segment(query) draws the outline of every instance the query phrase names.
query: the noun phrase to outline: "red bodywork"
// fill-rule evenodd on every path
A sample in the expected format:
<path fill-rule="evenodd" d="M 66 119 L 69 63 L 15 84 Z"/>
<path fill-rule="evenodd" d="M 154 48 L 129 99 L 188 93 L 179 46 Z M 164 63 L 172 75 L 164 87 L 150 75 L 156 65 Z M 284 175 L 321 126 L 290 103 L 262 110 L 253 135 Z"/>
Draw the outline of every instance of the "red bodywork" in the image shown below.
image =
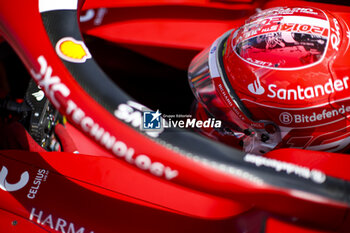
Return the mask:
<path fill-rule="evenodd" d="M 27 136 L 27 150 L 14 150 L 0 151 L 0 165 L 7 168 L 8 174 L 2 182 L 15 183 L 23 179 L 23 186 L 11 192 L 0 190 L 0 232 L 78 232 L 82 233 L 115 232 L 264 232 L 350 232 L 349 206 L 320 199 L 303 193 L 291 192 L 267 185 L 260 185 L 223 173 L 184 157 L 177 151 L 168 149 L 145 137 L 121 122 L 100 106 L 72 79 L 53 49 L 41 23 L 36 0 L 27 0 L 13 5 L 3 0 L 0 4 L 1 31 L 3 36 L 13 47 L 28 69 L 38 73 L 40 69 L 37 58 L 43 55 L 53 72 L 70 91 L 69 98 L 48 88 L 45 93 L 50 99 L 58 100 L 60 110 L 70 121 L 60 133 L 71 147 L 64 152 L 44 152 Z M 196 53 L 210 44 L 215 38 L 229 29 L 239 26 L 257 7 L 266 8 L 265 2 L 255 1 L 138 1 L 87 1 L 83 9 L 108 8 L 108 15 L 99 26 L 88 22 L 82 24 L 82 32 L 120 44 L 165 63 L 184 68 Z M 266 156 L 321 170 L 332 176 L 350 180 L 349 165 L 350 159 L 348 155 L 287 149 L 270 152 Z M 134 158 L 117 158 L 112 152 L 92 140 L 88 132 L 82 133 L 84 126 L 76 117 L 78 111 L 82 111 L 128 147 L 135 149 Z M 154 162 L 162 163 L 168 170 L 157 177 L 135 165 L 135 159 L 141 155 L 146 155 Z M 73 101 L 77 107 L 68 109 L 68 100 Z M 328 5 L 311 3 L 314 7 Z M 281 2 L 267 3 L 272 6 Z M 72 153 L 77 149 L 81 154 Z M 297 2 L 299 6 L 305 3 Z"/>

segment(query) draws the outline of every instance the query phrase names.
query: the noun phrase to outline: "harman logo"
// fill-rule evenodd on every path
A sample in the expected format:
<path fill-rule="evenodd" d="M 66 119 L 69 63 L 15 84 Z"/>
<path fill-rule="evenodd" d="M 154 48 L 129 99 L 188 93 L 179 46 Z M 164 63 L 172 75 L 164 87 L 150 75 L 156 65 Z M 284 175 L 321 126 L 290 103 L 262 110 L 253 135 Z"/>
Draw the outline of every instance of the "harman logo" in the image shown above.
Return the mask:
<path fill-rule="evenodd" d="M 29 173 L 26 171 L 21 174 L 21 178 L 20 179 L 17 183 L 11 184 L 7 182 L 6 178 L 8 174 L 8 169 L 4 166 L 3 166 L 0 172 L 0 188 L 5 191 L 12 192 L 12 191 L 16 191 L 22 188 L 28 183 L 29 179 Z"/>
<path fill-rule="evenodd" d="M 261 85 L 259 78 L 257 77 L 258 78 L 254 81 L 255 82 L 248 85 L 248 90 L 252 93 L 258 95 L 264 94 L 265 90 Z"/>
<path fill-rule="evenodd" d="M 156 112 L 152 111 L 147 111 L 143 112 L 143 129 L 146 130 L 150 130 L 148 129 L 155 130 L 162 129 L 162 121 L 161 114 L 158 109 Z"/>

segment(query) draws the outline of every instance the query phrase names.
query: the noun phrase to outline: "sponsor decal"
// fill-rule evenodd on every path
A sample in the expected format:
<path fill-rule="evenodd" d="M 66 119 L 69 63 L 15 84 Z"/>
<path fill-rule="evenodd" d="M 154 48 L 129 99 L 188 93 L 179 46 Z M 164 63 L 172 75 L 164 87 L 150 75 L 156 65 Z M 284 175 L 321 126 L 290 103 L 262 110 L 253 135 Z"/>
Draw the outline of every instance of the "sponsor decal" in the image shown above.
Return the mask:
<path fill-rule="evenodd" d="M 71 116 L 71 117 L 76 124 L 80 125 L 83 130 L 84 131 L 94 137 L 96 141 L 100 142 L 105 148 L 112 151 L 118 158 L 122 158 L 129 163 L 134 165 L 140 169 L 147 171 L 156 176 L 166 178 L 164 179 L 170 180 L 178 176 L 178 171 L 173 169 L 172 168 L 161 163 L 156 161 L 152 161 L 147 155 L 143 154 L 136 154 L 134 148 L 130 147 L 123 141 L 119 140 L 97 124 L 92 118 L 86 115 L 84 111 L 75 104 L 72 100 L 68 100 L 68 105 L 66 111 L 67 116 Z"/>
<path fill-rule="evenodd" d="M 264 93 L 265 91 L 265 89 L 261 86 L 260 81 L 258 76 L 257 79 L 252 83 L 248 85 L 248 90 L 252 93 L 258 95 L 260 95 Z"/>
<path fill-rule="evenodd" d="M 56 47 L 56 51 L 59 56 L 63 59 L 70 62 L 77 63 L 82 63 L 86 62 L 86 60 L 91 58 L 92 57 L 88 49 L 84 43 L 83 41 L 78 41 L 71 37 L 64 37 L 57 42 Z"/>
<path fill-rule="evenodd" d="M 277 160 L 264 157 L 251 154 L 247 154 L 244 158 L 244 161 L 255 164 L 258 167 L 262 166 L 267 167 L 273 168 L 275 171 L 280 172 L 284 172 L 287 174 L 292 174 L 305 179 L 309 179 L 316 183 L 320 184 L 325 182 L 326 180 L 326 175 L 322 172 L 318 170 L 314 169 L 310 169 L 306 167 L 301 166 L 290 163 L 279 161 Z"/>
<path fill-rule="evenodd" d="M 97 11 L 96 17 L 94 21 L 93 22 L 94 25 L 97 26 L 101 25 L 104 18 L 108 11 L 108 9 L 106 8 L 99 8 Z M 95 17 L 95 11 L 94 9 L 90 9 L 85 12 L 85 15 L 81 15 L 80 18 L 80 22 L 85 23 L 83 22 L 87 22 L 91 20 Z"/>
<path fill-rule="evenodd" d="M 301 13 L 313 15 L 318 15 L 319 13 L 314 11 L 314 9 L 310 8 L 302 8 L 298 7 L 292 8 L 277 7 L 275 8 L 274 8 L 266 10 L 260 12 L 256 17 L 258 17 L 266 15 L 293 15 L 297 13 Z"/>
<path fill-rule="evenodd" d="M 37 101 L 40 102 L 44 97 L 45 96 L 43 91 L 41 90 L 37 91 L 39 92 L 32 93 L 32 97 L 33 95 Z"/>
<path fill-rule="evenodd" d="M 106 8 L 99 8 L 97 12 L 97 15 L 94 21 L 94 25 L 96 26 L 101 25 L 104 18 L 108 11 L 108 9 Z"/>
<path fill-rule="evenodd" d="M 18 182 L 12 184 L 7 181 L 6 179 L 8 174 L 8 170 L 7 167 L 3 166 L 0 172 L 0 187 L 2 190 L 10 192 L 19 190 L 23 188 L 28 183 L 29 179 L 29 173 L 26 171 L 22 173 L 20 178 Z"/>
<path fill-rule="evenodd" d="M 323 12 L 316 9 L 308 8 L 303 8 L 297 7 L 293 8 L 283 7 L 275 7 L 277 8 L 273 8 L 265 10 L 261 10 L 256 14 L 250 17 L 250 21 L 260 20 L 258 19 L 263 17 L 267 18 L 268 17 L 283 16 L 292 16 L 296 15 L 310 17 L 324 20 L 328 20 L 326 16 Z"/>
<path fill-rule="evenodd" d="M 80 16 L 80 22 L 84 23 L 85 22 L 90 21 L 95 15 L 95 11 L 94 9 L 90 9 L 86 11 L 84 16 L 82 13 Z"/>
<path fill-rule="evenodd" d="M 349 78 L 350 77 L 346 76 L 342 79 L 336 79 L 334 80 L 330 79 L 324 84 L 318 84 L 313 86 L 303 87 L 299 85 L 295 88 L 284 89 L 286 88 L 280 88 L 275 84 L 269 84 L 268 87 L 267 97 L 274 99 L 276 98 L 282 100 L 298 100 L 311 99 L 331 94 L 336 92 L 340 92 L 349 89 Z M 256 87 L 258 87 L 258 83 L 255 87 L 255 82 L 253 87 L 251 88 L 252 90 L 249 89 L 251 93 L 256 94 Z M 259 84 L 260 86 L 260 81 Z"/>
<path fill-rule="evenodd" d="M 273 67 L 274 65 L 273 63 L 265 61 L 263 61 L 253 58 L 248 57 L 246 60 L 251 63 L 255 63 L 254 64 L 266 67 Z"/>
<path fill-rule="evenodd" d="M 127 144 L 122 141 L 117 139 L 107 131 L 98 125 L 91 117 L 87 116 L 83 110 L 76 105 L 74 101 L 68 100 L 66 103 L 66 115 L 71 117 L 74 122 L 81 127 L 83 131 L 91 135 L 98 142 L 107 149 L 112 151 L 118 158 L 124 158 L 128 163 L 132 164 L 141 169 L 148 171 L 155 176 L 162 177 L 168 180 L 170 180 L 178 176 L 178 171 L 171 168 L 157 161 L 153 161 L 146 155 L 141 155 L 143 154 L 136 155 L 134 148 L 128 147 Z M 46 58 L 42 55 L 37 58 L 40 68 L 40 72 L 36 73 L 32 68 L 31 72 L 32 76 L 45 91 L 49 98 L 56 108 L 60 108 L 60 104 L 55 97 L 57 93 L 61 94 L 64 98 L 70 96 L 70 91 L 66 85 L 61 82 L 60 78 L 56 76 L 52 76 L 52 67 L 47 64 Z M 133 119 L 132 124 L 140 124 L 141 120 L 141 116 Z M 128 110 L 133 110 L 129 105 Z M 126 115 L 130 116 L 131 111 Z M 122 113 L 126 113 L 124 110 Z"/>
<path fill-rule="evenodd" d="M 51 66 L 48 66 L 47 62 L 44 56 L 42 55 L 40 56 L 39 56 L 37 60 L 40 65 L 40 71 L 41 72 L 37 73 L 32 69 L 31 68 L 31 73 L 33 77 L 38 83 L 41 88 L 44 88 L 45 92 L 48 96 L 51 101 L 55 106 L 56 108 L 60 108 L 60 105 L 56 98 L 56 94 L 58 93 L 62 95 L 63 97 L 67 97 L 70 95 L 70 91 L 67 86 L 63 83 L 61 81 L 59 77 L 57 76 L 52 76 L 53 71 Z"/>
<path fill-rule="evenodd" d="M 224 163 L 219 163 L 215 161 L 209 160 L 209 159 L 197 156 L 189 156 L 192 160 L 213 168 L 225 173 L 239 178 L 250 182 L 254 183 L 255 185 L 262 186 L 265 184 L 263 179 L 253 174 L 246 171 Z"/>
<path fill-rule="evenodd" d="M 323 121 L 334 118 L 338 116 L 339 116 L 343 117 L 348 115 L 350 111 L 350 106 L 341 105 L 341 107 L 340 108 L 330 109 L 323 109 L 322 111 L 316 112 L 316 111 L 309 114 L 293 114 L 286 112 L 282 112 L 279 117 L 281 123 L 286 124 L 294 123 L 296 124 L 300 124 L 304 125 L 306 123 L 311 123 Z"/>
<path fill-rule="evenodd" d="M 292 123 L 293 121 L 293 117 L 290 113 L 286 112 L 282 112 L 279 117 L 280 122 L 287 125 Z"/>
<path fill-rule="evenodd" d="M 87 231 L 85 227 L 78 227 L 72 222 L 66 220 L 62 218 L 53 216 L 52 214 L 46 214 L 41 210 L 36 210 L 36 208 L 32 208 L 29 218 L 29 220 L 35 222 L 40 225 L 49 227 L 53 230 L 63 233 L 94 233 L 94 231 L 89 231 L 88 229 Z"/>
<path fill-rule="evenodd" d="M 21 175 L 20 179 L 17 183 L 11 184 L 7 182 L 6 178 L 8 173 L 8 169 L 4 166 L 3 166 L 0 172 L 0 187 L 2 190 L 10 192 L 19 190 L 26 186 L 29 180 L 29 175 L 28 171 L 23 172 Z M 48 171 L 44 169 L 39 169 L 35 178 L 33 181 L 32 186 L 31 186 L 27 195 L 27 198 L 32 199 L 34 199 L 36 196 L 42 182 L 46 181 L 48 173 Z"/>
<path fill-rule="evenodd" d="M 208 61 L 210 76 L 213 78 L 217 77 L 221 77 L 221 76 L 217 62 L 217 57 L 218 51 L 217 49 L 220 41 L 222 40 L 223 36 L 215 40 L 213 44 L 211 45 L 209 54 Z M 230 33 L 230 31 L 224 34 L 225 35 L 228 33 Z"/>
<path fill-rule="evenodd" d="M 263 11 L 256 16 L 254 16 L 242 27 L 239 30 L 237 38 L 232 40 L 235 53 L 243 60 L 249 64 L 270 69 L 285 70 L 294 70 L 309 67 L 320 63 L 323 59 L 326 53 L 328 45 L 328 41 L 332 39 L 332 43 L 336 45 L 337 39 L 335 34 L 333 40 L 330 36 L 330 24 L 325 14 L 321 11 L 315 9 L 289 8 L 276 8 L 271 11 Z"/>
<path fill-rule="evenodd" d="M 232 99 L 226 89 L 221 82 L 222 81 L 218 81 L 221 79 L 214 79 L 214 82 L 218 83 L 219 91 L 221 92 L 219 92 L 223 98 L 225 102 L 228 106 L 233 107 L 235 106 L 235 103 L 233 103 Z"/>
<path fill-rule="evenodd" d="M 309 24 L 307 22 L 308 17 L 303 17 L 305 22 L 303 23 L 295 23 L 291 22 L 285 23 L 281 23 L 283 22 L 293 20 L 286 17 L 275 17 L 273 18 L 267 18 L 261 21 L 255 22 L 252 25 L 248 30 L 244 30 L 242 39 L 248 39 L 254 36 L 260 35 L 265 33 L 278 32 L 285 32 L 304 33 L 316 35 L 321 36 L 327 36 L 328 32 L 328 27 Z M 280 45 L 282 45 L 283 41 L 279 41 Z M 297 17 L 289 17 L 294 19 Z"/>
<path fill-rule="evenodd" d="M 313 34 L 318 35 L 324 35 L 326 31 L 327 33 L 327 29 L 328 28 L 319 26 L 307 24 L 291 23 L 285 23 L 280 25 L 280 31 L 291 32 L 296 32 Z"/>
<path fill-rule="evenodd" d="M 217 49 L 217 45 L 215 43 L 214 46 L 212 46 L 210 50 L 210 54 L 214 54 Z"/>
<path fill-rule="evenodd" d="M 47 180 L 47 178 L 49 171 L 48 171 L 44 169 L 39 169 L 37 172 L 36 176 L 29 191 L 26 198 L 33 199 L 35 198 L 37 194 L 41 184 Z"/>
<path fill-rule="evenodd" d="M 331 34 L 330 38 L 331 44 L 333 49 L 337 51 L 339 50 L 340 38 L 340 29 L 339 24 L 337 20 L 338 19 L 333 18 L 334 27 L 331 28 Z"/>

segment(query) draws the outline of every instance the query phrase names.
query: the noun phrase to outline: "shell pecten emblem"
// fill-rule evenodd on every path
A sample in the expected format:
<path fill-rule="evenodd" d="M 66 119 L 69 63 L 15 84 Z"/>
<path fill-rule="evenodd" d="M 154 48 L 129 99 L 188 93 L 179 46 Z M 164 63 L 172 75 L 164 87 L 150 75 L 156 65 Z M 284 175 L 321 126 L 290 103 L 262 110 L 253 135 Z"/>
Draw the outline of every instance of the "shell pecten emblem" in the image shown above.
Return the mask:
<path fill-rule="evenodd" d="M 59 56 L 63 59 L 70 62 L 77 63 L 84 63 L 86 60 L 91 58 L 91 55 L 89 51 L 83 41 L 78 41 L 71 37 L 64 37 L 57 42 L 56 47 L 56 51 Z"/>

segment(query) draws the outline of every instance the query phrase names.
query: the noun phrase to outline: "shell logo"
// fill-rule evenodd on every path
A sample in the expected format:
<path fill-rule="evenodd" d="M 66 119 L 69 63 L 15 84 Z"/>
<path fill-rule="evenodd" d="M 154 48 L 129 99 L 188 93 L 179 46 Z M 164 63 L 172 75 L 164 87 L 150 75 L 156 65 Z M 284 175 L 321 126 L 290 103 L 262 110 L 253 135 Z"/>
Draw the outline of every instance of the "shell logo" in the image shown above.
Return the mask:
<path fill-rule="evenodd" d="M 64 37 L 57 42 L 56 47 L 56 51 L 59 56 L 63 59 L 70 62 L 77 63 L 83 63 L 88 59 L 92 57 L 89 51 L 83 41 L 78 41 L 71 37 Z"/>

